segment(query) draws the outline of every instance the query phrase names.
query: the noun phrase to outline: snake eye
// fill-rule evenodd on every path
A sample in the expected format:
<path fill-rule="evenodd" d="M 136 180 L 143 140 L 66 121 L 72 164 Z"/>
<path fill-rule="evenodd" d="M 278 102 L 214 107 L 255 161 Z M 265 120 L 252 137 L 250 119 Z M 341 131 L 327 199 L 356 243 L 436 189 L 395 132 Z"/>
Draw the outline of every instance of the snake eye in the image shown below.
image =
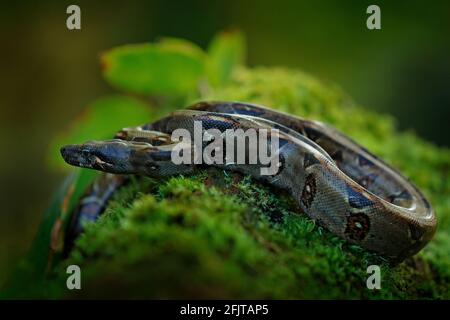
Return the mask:
<path fill-rule="evenodd" d="M 157 137 L 151 140 L 152 145 L 157 146 L 167 145 L 167 144 L 171 143 L 171 142 L 170 138 L 164 137 Z"/>

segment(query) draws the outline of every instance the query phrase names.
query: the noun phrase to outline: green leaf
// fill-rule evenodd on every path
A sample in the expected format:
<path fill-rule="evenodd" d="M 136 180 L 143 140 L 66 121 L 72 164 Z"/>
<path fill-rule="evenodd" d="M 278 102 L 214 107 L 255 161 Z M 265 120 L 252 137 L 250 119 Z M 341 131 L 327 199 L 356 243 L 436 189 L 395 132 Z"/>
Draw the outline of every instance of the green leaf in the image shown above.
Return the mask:
<path fill-rule="evenodd" d="M 200 49 L 191 43 L 187 41 L 170 38 L 167 38 L 156 44 L 143 44 L 122 46 L 111 50 L 102 55 L 101 62 L 104 76 L 109 83 L 114 86 L 125 91 L 147 95 L 178 95 L 185 96 L 196 92 L 200 80 L 204 75 L 204 55 Z"/>
<path fill-rule="evenodd" d="M 158 48 L 161 48 L 175 51 L 189 55 L 197 58 L 198 59 L 203 61 L 206 57 L 205 52 L 198 46 L 191 42 L 187 40 L 183 39 L 168 37 L 164 37 L 159 40 L 157 44 Z"/>
<path fill-rule="evenodd" d="M 208 55 L 207 70 L 209 79 L 212 85 L 219 86 L 228 82 L 231 77 L 233 70 L 238 66 L 244 63 L 246 52 L 244 35 L 240 32 L 237 31 L 233 32 L 226 32 L 218 34 L 211 42 L 208 51 Z"/>
<path fill-rule="evenodd" d="M 124 127 L 135 126 L 150 122 L 153 120 L 155 112 L 151 111 L 150 107 L 136 99 L 130 97 L 118 95 L 114 95 L 98 99 L 89 106 L 81 116 L 77 118 L 67 132 L 62 133 L 53 140 L 50 146 L 48 158 L 50 167 L 66 169 L 71 167 L 65 163 L 60 155 L 59 149 L 65 144 L 81 143 L 90 140 L 112 138 L 117 131 Z"/>

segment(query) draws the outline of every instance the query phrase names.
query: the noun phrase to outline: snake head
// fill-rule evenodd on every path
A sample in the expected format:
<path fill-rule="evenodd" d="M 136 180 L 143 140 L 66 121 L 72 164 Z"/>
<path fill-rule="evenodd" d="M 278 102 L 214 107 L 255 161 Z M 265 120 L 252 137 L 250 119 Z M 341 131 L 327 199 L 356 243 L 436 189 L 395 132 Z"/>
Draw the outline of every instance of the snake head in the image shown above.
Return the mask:
<path fill-rule="evenodd" d="M 131 153 L 133 148 L 130 148 L 129 143 L 118 139 L 113 140 L 99 141 L 90 141 L 82 144 L 68 145 L 61 148 L 61 155 L 68 164 L 80 167 L 93 169 L 111 173 L 132 173 L 133 169 L 130 160 Z"/>
<path fill-rule="evenodd" d="M 68 164 L 79 167 L 93 169 L 109 173 L 122 174 L 142 174 L 157 177 L 186 172 L 191 167 L 187 166 L 179 166 L 172 163 L 171 154 L 172 148 L 177 144 L 171 144 L 163 146 L 154 146 L 148 142 L 132 141 L 117 139 L 112 140 L 98 141 L 90 141 L 82 144 L 68 145 L 61 148 L 61 155 Z"/>

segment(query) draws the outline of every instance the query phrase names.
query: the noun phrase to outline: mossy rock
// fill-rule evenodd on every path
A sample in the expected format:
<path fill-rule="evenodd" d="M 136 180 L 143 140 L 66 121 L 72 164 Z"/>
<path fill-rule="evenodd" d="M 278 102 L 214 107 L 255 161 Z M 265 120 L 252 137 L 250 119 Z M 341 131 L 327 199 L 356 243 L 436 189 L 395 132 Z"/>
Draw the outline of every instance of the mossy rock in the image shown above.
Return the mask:
<path fill-rule="evenodd" d="M 175 177 L 163 180 L 135 176 L 130 184 L 119 190 L 98 222 L 87 226 L 87 230 L 78 240 L 68 259 L 57 265 L 44 285 L 46 297 L 123 298 L 316 298 L 324 299 L 358 298 L 383 299 L 450 298 L 450 181 L 449 177 L 450 151 L 438 148 L 409 133 L 397 132 L 392 117 L 371 112 L 357 105 L 337 87 L 325 84 L 301 72 L 275 68 L 240 69 L 235 72 L 229 83 L 204 94 L 203 99 L 237 100 L 260 104 L 306 118 L 320 120 L 336 127 L 400 170 L 416 184 L 430 200 L 438 216 L 438 230 L 433 240 L 417 255 L 397 265 L 392 265 L 387 261 L 354 245 L 350 245 L 315 224 L 299 209 L 290 197 L 246 177 L 213 169 L 188 177 Z M 69 291 L 65 288 L 66 278 L 66 265 L 78 264 L 82 271 L 82 290 Z M 369 290 L 366 285 L 368 265 L 377 264 L 381 269 L 381 290 Z"/>

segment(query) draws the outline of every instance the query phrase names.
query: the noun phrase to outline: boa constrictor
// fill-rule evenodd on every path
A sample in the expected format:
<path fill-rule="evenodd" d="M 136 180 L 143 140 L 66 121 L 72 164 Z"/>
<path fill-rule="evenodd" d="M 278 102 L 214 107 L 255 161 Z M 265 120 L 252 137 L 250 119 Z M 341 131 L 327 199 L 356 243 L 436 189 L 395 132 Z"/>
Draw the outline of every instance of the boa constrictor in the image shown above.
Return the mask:
<path fill-rule="evenodd" d="M 171 160 L 171 151 L 178 142 L 171 141 L 170 135 L 174 130 L 182 128 L 193 134 L 194 121 L 201 121 L 204 130 L 215 128 L 223 132 L 227 129 L 272 128 L 278 129 L 280 167 L 275 175 L 260 175 L 260 165 L 239 164 L 213 165 L 224 169 L 248 174 L 260 181 L 285 190 L 296 199 L 301 209 L 311 218 L 326 229 L 344 239 L 383 256 L 398 261 L 417 253 L 432 237 L 436 228 L 436 217 L 430 205 L 418 189 L 400 174 L 352 140 L 336 130 L 319 122 L 307 120 L 282 113 L 264 107 L 238 102 L 201 102 L 184 110 L 178 111 L 151 124 L 119 131 L 113 140 L 87 142 L 83 144 L 66 146 L 61 149 L 62 156 L 68 164 L 115 174 L 134 174 L 161 177 L 192 172 L 201 165 L 189 164 L 174 164 Z M 116 181 L 102 193 L 103 201 L 108 198 L 115 186 L 122 184 Z M 98 206 L 89 215 L 94 220 L 104 206 Z"/>

